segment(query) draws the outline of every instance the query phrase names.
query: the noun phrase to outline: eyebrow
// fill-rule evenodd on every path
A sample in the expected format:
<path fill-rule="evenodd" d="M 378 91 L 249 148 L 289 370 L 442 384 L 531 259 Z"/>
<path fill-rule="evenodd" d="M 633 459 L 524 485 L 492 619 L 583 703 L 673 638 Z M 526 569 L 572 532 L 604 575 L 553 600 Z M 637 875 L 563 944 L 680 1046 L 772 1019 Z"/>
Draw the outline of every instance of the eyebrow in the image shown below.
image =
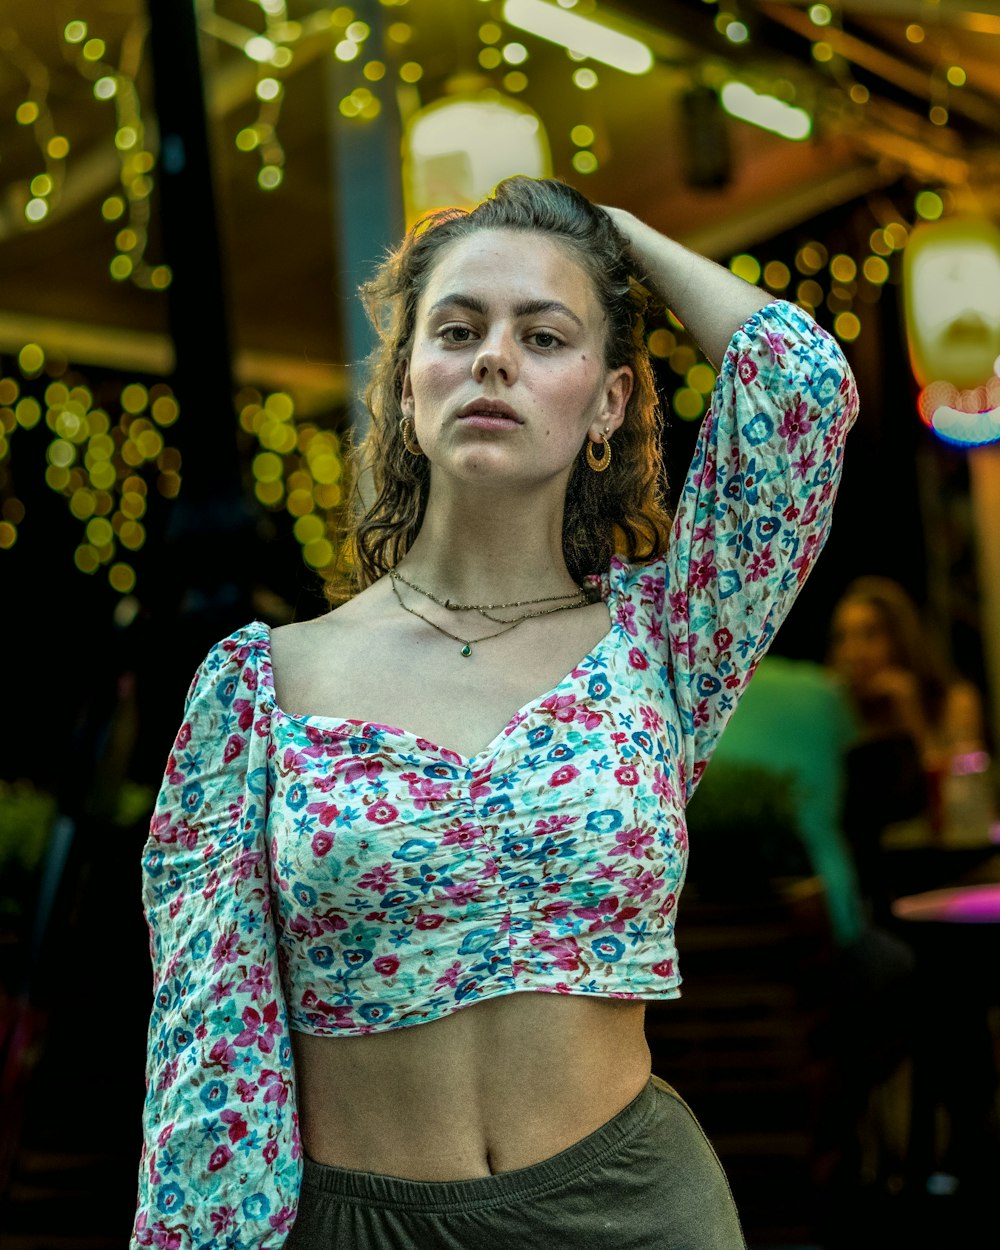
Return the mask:
<path fill-rule="evenodd" d="M 558 313 L 567 316 L 581 328 L 585 328 L 582 319 L 565 305 L 555 300 L 534 299 L 520 302 L 513 309 L 515 317 L 533 316 L 544 313 Z M 487 315 L 488 307 L 485 301 L 475 296 L 461 293 L 451 293 L 436 302 L 429 311 L 430 316 L 448 307 L 461 307 L 483 316 Z"/>

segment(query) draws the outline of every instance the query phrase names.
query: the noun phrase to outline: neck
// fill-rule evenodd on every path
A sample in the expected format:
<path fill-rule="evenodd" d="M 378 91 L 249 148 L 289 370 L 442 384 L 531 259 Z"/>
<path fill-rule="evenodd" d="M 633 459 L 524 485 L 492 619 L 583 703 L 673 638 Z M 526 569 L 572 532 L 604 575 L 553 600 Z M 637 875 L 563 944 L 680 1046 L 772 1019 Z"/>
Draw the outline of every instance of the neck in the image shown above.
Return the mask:
<path fill-rule="evenodd" d="M 554 508 L 551 491 L 527 496 L 519 492 L 513 499 L 507 491 L 501 499 L 478 485 L 474 490 L 446 497 L 432 491 L 420 531 L 400 566 L 401 572 L 434 593 L 457 602 L 505 602 L 548 594 L 563 594 L 573 591 L 576 585 L 567 568 L 562 547 L 563 506 L 561 496 Z"/>

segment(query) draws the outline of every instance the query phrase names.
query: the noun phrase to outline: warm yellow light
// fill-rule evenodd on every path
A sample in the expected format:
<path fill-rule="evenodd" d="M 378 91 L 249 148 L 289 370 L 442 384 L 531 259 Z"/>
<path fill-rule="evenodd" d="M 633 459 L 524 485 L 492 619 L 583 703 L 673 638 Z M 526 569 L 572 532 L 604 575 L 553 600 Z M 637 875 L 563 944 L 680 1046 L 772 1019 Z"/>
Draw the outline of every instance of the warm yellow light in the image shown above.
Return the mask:
<path fill-rule="evenodd" d="M 271 62 L 277 46 L 269 39 L 261 35 L 256 35 L 249 38 L 244 45 L 243 49 L 248 58 L 258 63 L 266 63 Z"/>
<path fill-rule="evenodd" d="M 45 199 L 39 198 L 32 198 L 26 204 L 24 210 L 24 215 L 29 221 L 38 222 L 44 219 L 47 215 L 49 211 L 49 206 Z"/>
<path fill-rule="evenodd" d="M 415 83 L 420 80 L 423 74 L 423 70 L 421 65 L 414 61 L 408 61 L 401 66 L 399 72 L 399 76 L 402 81 L 411 84 Z"/>
<path fill-rule="evenodd" d="M 488 22 L 481 25 L 478 32 L 480 40 L 485 44 L 493 44 L 498 43 L 502 36 L 502 29 L 496 22 Z"/>
<path fill-rule="evenodd" d="M 45 355 L 39 344 L 29 343 L 22 348 L 18 356 L 18 363 L 23 375 L 34 375 L 41 371 L 45 362 Z"/>
<path fill-rule="evenodd" d="M 7 549 L 11 548 L 17 540 L 17 531 L 14 525 L 5 520 L 0 523 L 0 548 Z"/>
<path fill-rule="evenodd" d="M 925 32 L 922 26 L 918 24 L 911 24 L 906 27 L 905 33 L 907 40 L 915 44 L 923 42 L 925 36 Z"/>
<path fill-rule="evenodd" d="M 696 352 L 689 344 L 683 343 L 674 348 L 669 357 L 670 368 L 679 376 L 684 377 L 697 360 Z"/>
<path fill-rule="evenodd" d="M 909 231 L 905 224 L 901 222 L 892 222 L 884 227 L 884 236 L 894 250 L 901 250 L 905 248 L 909 238 Z"/>
<path fill-rule="evenodd" d="M 503 19 L 509 24 L 589 58 L 631 74 L 643 74 L 652 69 L 654 61 L 650 48 L 639 40 L 615 30 L 599 21 L 558 8 L 543 0 L 505 0 L 502 11 Z"/>
<path fill-rule="evenodd" d="M 331 563 L 334 557 L 334 552 L 331 544 L 326 538 L 317 538 L 306 544 L 303 548 L 303 556 L 307 564 L 314 568 L 321 568 Z"/>
<path fill-rule="evenodd" d="M 593 142 L 595 137 L 594 132 L 588 125 L 580 124 L 573 127 L 570 133 L 571 140 L 577 147 L 589 147 Z"/>
<path fill-rule="evenodd" d="M 941 126 L 947 125 L 949 120 L 949 113 L 947 109 L 940 105 L 935 105 L 930 108 L 928 115 L 929 119 L 934 125 Z"/>
<path fill-rule="evenodd" d="M 47 195 L 52 191 L 53 185 L 52 179 L 46 174 L 41 174 L 35 176 L 30 183 L 30 188 L 33 195 L 37 197 L 43 197 Z"/>
<path fill-rule="evenodd" d="M 498 48 L 492 47 L 486 47 L 480 50 L 477 60 L 484 69 L 493 70 L 502 63 L 502 57 Z"/>
<path fill-rule="evenodd" d="M 939 219 L 942 215 L 944 207 L 941 196 L 930 190 L 924 189 L 917 193 L 914 202 L 914 206 L 918 215 L 925 220 L 932 221 Z"/>
<path fill-rule="evenodd" d="M 583 90 L 590 90 L 597 86 L 599 81 L 597 73 L 593 70 L 587 67 L 581 67 L 574 71 L 573 76 L 573 81 L 576 86 Z"/>
<path fill-rule="evenodd" d="M 662 359 L 667 358 L 676 346 L 676 339 L 674 334 L 665 328 L 656 328 L 649 334 L 647 343 L 650 354 L 655 357 Z"/>
<path fill-rule="evenodd" d="M 512 70 L 503 76 L 503 85 L 506 90 L 512 93 L 516 94 L 524 90 L 528 85 L 529 81 L 527 75 L 518 70 Z"/>
<path fill-rule="evenodd" d="M 735 44 L 741 44 L 747 42 L 749 38 L 749 29 L 744 23 L 737 20 L 730 20 L 725 27 L 725 37 Z"/>
<path fill-rule="evenodd" d="M 694 420 L 701 416 L 704 410 L 704 395 L 690 387 L 685 386 L 680 388 L 674 393 L 672 401 L 674 410 L 678 416 L 685 420 Z"/>
<path fill-rule="evenodd" d="M 117 80 L 112 76 L 106 75 L 96 80 L 93 86 L 93 93 L 96 98 L 100 100 L 107 100 L 113 98 L 117 91 Z"/>
<path fill-rule="evenodd" d="M 713 390 L 716 380 L 715 371 L 705 363 L 697 363 L 688 370 L 685 378 L 687 385 L 705 396 Z"/>
<path fill-rule="evenodd" d="M 808 308 L 817 308 L 823 302 L 823 289 L 816 280 L 808 279 L 799 283 L 796 290 L 796 302 Z"/>
<path fill-rule="evenodd" d="M 253 126 L 242 128 L 235 137 L 235 144 L 240 151 L 249 152 L 255 149 L 259 143 L 259 137 L 257 131 Z"/>
<path fill-rule="evenodd" d="M 959 87 L 965 85 L 967 78 L 966 72 L 961 66 L 953 65 L 948 68 L 946 75 L 948 82 L 953 86 Z"/>
<path fill-rule="evenodd" d="M 851 342 L 857 339 L 861 330 L 861 323 L 856 313 L 845 311 L 840 313 L 835 317 L 833 325 L 834 332 L 842 341 Z"/>
<path fill-rule="evenodd" d="M 761 265 L 756 258 L 748 254 L 738 254 L 729 261 L 729 268 L 735 275 L 752 284 L 759 282 L 761 275 Z"/>
<path fill-rule="evenodd" d="M 150 274 L 150 282 L 153 287 L 158 290 L 163 290 L 170 286 L 172 279 L 172 271 L 167 265 L 160 265 L 153 268 Z"/>
<path fill-rule="evenodd" d="M 108 579 L 113 588 L 120 593 L 125 594 L 130 593 L 136 585 L 136 575 L 134 570 L 130 565 L 118 562 L 111 566 L 108 572 Z"/>
<path fill-rule="evenodd" d="M 845 254 L 836 254 L 830 262 L 830 271 L 835 280 L 842 283 L 850 282 L 857 276 L 857 263 L 849 256 Z"/>
<path fill-rule="evenodd" d="M 272 77 L 264 77 L 257 82 L 256 89 L 256 94 L 258 98 L 264 101 L 272 101 L 278 98 L 282 93 L 282 85 L 278 80 Z"/>
<path fill-rule="evenodd" d="M 88 543 L 79 545 L 74 554 L 74 563 L 79 570 L 86 573 L 91 573 L 95 572 L 100 563 L 95 548 Z"/>
<path fill-rule="evenodd" d="M 364 42 L 370 36 L 370 27 L 364 21 L 353 21 L 347 26 L 345 34 L 347 38 L 359 44 Z"/>
<path fill-rule="evenodd" d="M 125 212 L 125 202 L 120 196 L 112 196 L 105 199 L 102 205 L 102 215 L 106 220 L 111 221 L 118 219 Z"/>
<path fill-rule="evenodd" d="M 810 6 L 808 11 L 811 21 L 816 25 L 829 25 L 832 19 L 832 11 L 826 4 L 818 3 Z"/>
<path fill-rule="evenodd" d="M 823 63 L 831 61 L 834 54 L 832 46 L 827 41 L 817 41 L 812 46 L 812 58 L 818 62 Z"/>
<path fill-rule="evenodd" d="M 362 71 L 365 78 L 374 82 L 380 81 L 384 77 L 386 72 L 386 68 L 384 63 L 376 59 L 365 64 Z"/>
<path fill-rule="evenodd" d="M 15 115 L 17 122 L 22 125 L 31 125 L 36 121 L 39 115 L 39 107 L 35 101 L 26 101 L 18 106 Z"/>
<path fill-rule="evenodd" d="M 849 93 L 851 99 L 854 103 L 859 104 L 867 103 L 870 97 L 869 91 L 863 84 L 857 83 L 853 83 L 850 88 Z"/>
<path fill-rule="evenodd" d="M 737 118 L 792 140 L 802 140 L 808 137 L 811 131 L 811 116 L 805 110 L 790 105 L 772 95 L 757 92 L 742 82 L 731 81 L 724 84 L 719 94 L 719 100 L 724 111 Z"/>
<path fill-rule="evenodd" d="M 121 151 L 126 151 L 135 146 L 138 139 L 138 135 L 135 129 L 130 126 L 121 126 L 115 134 L 115 143 L 117 148 Z"/>
<path fill-rule="evenodd" d="M 874 255 L 866 258 L 862 270 L 865 278 L 874 285 L 880 286 L 888 280 L 890 272 L 888 264 L 882 256 Z"/>
<path fill-rule="evenodd" d="M 82 54 L 85 59 L 92 62 L 98 61 L 104 56 L 106 49 L 105 42 L 101 39 L 97 38 L 93 38 L 86 41 L 82 49 Z"/>
<path fill-rule="evenodd" d="M 791 279 L 790 269 L 781 261 L 770 261 L 765 266 L 763 272 L 763 278 L 766 285 L 773 290 L 782 290 L 787 287 Z"/>
<path fill-rule="evenodd" d="M 64 39 L 69 43 L 81 43 L 86 37 L 88 28 L 86 22 L 81 20 L 71 20 L 65 27 L 63 33 Z"/>
<path fill-rule="evenodd" d="M 582 149 L 574 153 L 571 162 L 573 167 L 578 173 L 585 174 L 593 173 L 598 167 L 598 162 L 596 157 L 592 151 Z"/>
<path fill-rule="evenodd" d="M 283 170 L 278 165 L 265 165 L 259 170 L 257 178 L 259 186 L 264 190 L 273 190 L 280 186 L 283 179 Z"/>
<path fill-rule="evenodd" d="M 404 22 L 395 22 L 390 25 L 387 30 L 387 35 L 390 40 L 397 43 L 407 43 L 411 38 L 413 33 L 411 26 Z"/>
<path fill-rule="evenodd" d="M 41 418 L 41 407 L 33 397 L 26 396 L 17 403 L 15 410 L 15 416 L 19 425 L 26 429 L 34 428 Z M 19 357 L 19 364 L 23 373 L 30 376 L 36 373 L 41 369 L 45 357 L 41 357 L 38 363 L 28 367 L 24 358 L 24 349 Z M 39 353 L 41 349 L 35 348 Z"/>
<path fill-rule="evenodd" d="M 514 65 L 522 64 L 528 57 L 528 52 L 526 47 L 522 44 L 518 42 L 510 42 L 505 44 L 502 50 L 503 59 L 509 64 Z"/>

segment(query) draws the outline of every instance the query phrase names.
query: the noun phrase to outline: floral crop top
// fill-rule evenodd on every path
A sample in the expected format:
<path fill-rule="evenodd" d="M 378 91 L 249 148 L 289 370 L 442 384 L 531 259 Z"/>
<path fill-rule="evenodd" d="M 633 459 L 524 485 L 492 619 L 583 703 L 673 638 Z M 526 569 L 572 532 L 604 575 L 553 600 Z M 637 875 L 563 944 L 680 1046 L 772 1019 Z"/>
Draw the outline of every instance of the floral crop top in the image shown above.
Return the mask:
<path fill-rule="evenodd" d="M 485 998 L 525 990 L 649 999 L 676 996 L 680 983 L 673 928 L 687 851 L 684 809 L 729 715 L 825 543 L 840 475 L 844 440 L 858 409 L 853 377 L 836 342 L 794 304 L 778 300 L 749 318 L 730 342 L 681 496 L 667 556 L 640 568 L 615 560 L 600 582 L 613 619 L 609 633 L 559 684 L 524 706 L 485 749 L 469 759 L 391 726 L 283 712 L 273 697 L 268 626 L 255 621 L 213 646 L 193 679 L 143 853 L 143 891 L 154 976 L 142 1157 L 132 1246 L 280 1249 L 294 1220 L 301 1168 L 290 1030 L 350 1036 L 418 1024 Z"/>

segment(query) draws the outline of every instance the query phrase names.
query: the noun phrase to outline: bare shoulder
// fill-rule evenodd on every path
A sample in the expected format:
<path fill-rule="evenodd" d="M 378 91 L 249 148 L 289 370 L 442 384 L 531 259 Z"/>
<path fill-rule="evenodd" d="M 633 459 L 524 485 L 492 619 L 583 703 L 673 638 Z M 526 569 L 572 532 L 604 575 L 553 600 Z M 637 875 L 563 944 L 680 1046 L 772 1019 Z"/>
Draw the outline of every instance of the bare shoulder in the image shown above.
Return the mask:
<path fill-rule="evenodd" d="M 309 620 L 282 625 L 271 630 L 271 657 L 275 688 L 279 705 L 285 708 L 311 706 L 317 692 L 317 681 L 335 667 L 350 666 L 355 653 L 370 640 L 382 616 L 385 601 L 380 586 L 376 583 L 335 609 Z"/>

